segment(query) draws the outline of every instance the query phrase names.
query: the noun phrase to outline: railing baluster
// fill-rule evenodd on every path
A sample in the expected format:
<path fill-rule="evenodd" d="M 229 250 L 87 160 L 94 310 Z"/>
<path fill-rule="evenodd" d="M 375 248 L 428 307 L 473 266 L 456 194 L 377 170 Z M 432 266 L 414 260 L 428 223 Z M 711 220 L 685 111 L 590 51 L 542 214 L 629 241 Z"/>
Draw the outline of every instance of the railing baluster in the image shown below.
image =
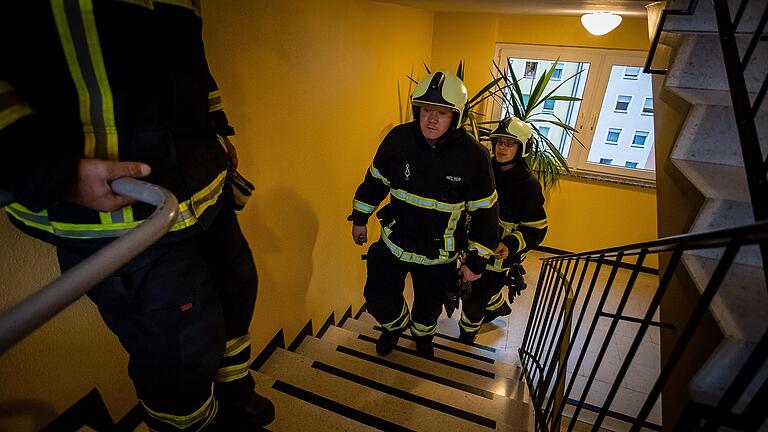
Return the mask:
<path fill-rule="evenodd" d="M 550 286 L 541 305 L 541 314 L 538 320 L 534 321 L 534 327 L 533 331 L 535 344 L 531 346 L 529 350 L 534 357 L 538 358 L 538 349 L 541 343 L 542 338 L 546 336 L 543 333 L 543 329 L 546 324 L 545 322 L 549 316 L 551 303 L 554 300 L 556 288 L 555 288 L 560 279 L 561 270 L 564 260 L 561 260 L 557 262 L 555 271 L 553 269 L 553 275 L 549 282 Z"/>
<path fill-rule="evenodd" d="M 533 348 L 538 340 L 538 329 L 541 325 L 541 322 L 545 319 L 544 315 L 545 306 L 552 290 L 553 279 L 556 279 L 557 270 L 554 265 L 548 266 L 548 271 L 547 280 L 544 286 L 544 291 L 539 299 L 539 302 L 534 305 L 536 309 L 534 313 L 535 317 L 532 322 L 529 344 L 523 348 L 532 354 Z"/>
<path fill-rule="evenodd" d="M 649 393 L 637 417 L 637 421 L 633 425 L 629 432 L 638 432 L 642 424 L 647 418 L 662 390 L 681 357 L 714 297 L 740 247 L 741 238 L 733 238 L 726 249 L 699 300 L 659 375 L 652 389 Z"/>
<path fill-rule="evenodd" d="M 593 335 L 600 317 L 599 312 L 603 310 L 605 304 L 610 292 L 610 290 L 618 270 L 619 266 L 622 261 L 624 252 L 619 252 L 616 257 L 615 263 L 612 264 L 612 269 L 596 310 L 586 338 L 583 344 L 581 352 L 573 373 L 570 385 L 566 395 L 570 395 L 571 388 L 574 383 L 579 370 L 591 341 Z M 591 382 L 589 379 L 586 383 L 578 402 L 568 427 L 567 431 L 572 432 L 581 411 L 585 402 L 588 391 L 591 386 Z"/>
<path fill-rule="evenodd" d="M 765 96 L 768 91 L 768 76 L 766 76 L 757 95 L 756 96 L 754 101 L 751 107 L 751 118 L 756 118 L 761 107 L 763 100 Z M 766 158 L 765 165 L 766 170 L 768 170 L 768 160 Z"/>
<path fill-rule="evenodd" d="M 595 424 L 601 424 L 625 376 L 644 337 L 656 311 L 659 306 L 682 255 L 682 249 L 678 247 L 673 254 L 662 278 L 643 319 L 640 327 L 632 342 L 625 359 L 607 396 L 603 408 L 596 419 Z"/>
<path fill-rule="evenodd" d="M 550 264 L 546 261 L 542 261 L 542 264 L 538 280 L 536 289 L 532 303 L 533 306 L 537 305 L 542 292 L 546 288 L 544 282 L 545 279 L 550 271 Z M 529 315 L 524 336 L 521 344 L 521 348 L 529 351 L 528 347 L 529 343 L 530 333 L 535 314 L 532 307 L 532 311 Z M 525 363 L 531 361 L 526 357 L 525 361 L 521 359 L 521 363 Z M 522 373 L 520 379 L 523 379 Z"/>
<path fill-rule="evenodd" d="M 734 19 L 731 29 L 732 33 L 736 33 L 738 29 L 738 26 L 743 15 L 749 0 L 742 0 L 740 3 L 739 7 L 735 16 Z"/>
<path fill-rule="evenodd" d="M 768 20 L 768 7 L 766 7 L 761 18 L 759 22 L 756 30 L 751 39 L 747 49 L 741 61 L 741 73 L 743 74 L 746 69 L 748 65 L 755 48 L 762 37 L 762 33 L 765 27 Z"/>

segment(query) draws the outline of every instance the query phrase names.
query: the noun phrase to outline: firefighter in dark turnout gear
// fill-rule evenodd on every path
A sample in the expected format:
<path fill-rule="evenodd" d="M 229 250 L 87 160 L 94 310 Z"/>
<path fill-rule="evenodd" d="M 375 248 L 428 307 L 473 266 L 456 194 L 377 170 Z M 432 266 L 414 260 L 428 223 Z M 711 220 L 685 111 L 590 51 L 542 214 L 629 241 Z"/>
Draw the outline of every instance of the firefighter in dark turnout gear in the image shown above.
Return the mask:
<path fill-rule="evenodd" d="M 531 174 L 525 161 L 531 146 L 532 130 L 526 123 L 515 117 L 509 117 L 501 121 L 496 129 L 490 134 L 493 151 L 493 170 L 498 193 L 499 217 L 498 223 L 501 242 L 495 251 L 495 257 L 488 264 L 485 272 L 481 278 L 473 284 L 471 297 L 463 303 L 460 324 L 460 340 L 469 343 L 473 341 L 483 323 L 511 313 L 511 309 L 502 292 L 504 285 L 508 286 L 510 301 L 526 286 L 523 278 L 522 263 L 526 251 L 542 242 L 547 230 L 547 219 L 543 204 L 544 198 L 540 184 Z"/>
<path fill-rule="evenodd" d="M 461 128 L 463 111 L 467 100 L 466 89 L 460 79 L 448 72 L 437 72 L 427 76 L 416 87 L 411 98 L 415 121 L 397 126 L 389 132 L 380 145 L 362 183 L 355 193 L 352 213 L 348 219 L 353 222 L 353 240 L 360 246 L 367 241 L 367 221 L 385 197 L 390 194 L 390 202 L 377 213 L 382 227 L 381 238 L 369 248 L 367 262 L 367 280 L 364 291 L 367 309 L 384 328 L 376 347 L 379 354 L 387 354 L 394 348 L 401 332 L 408 327 L 416 339 L 418 352 L 429 357 L 433 354 L 432 339 L 442 307 L 447 282 L 455 282 L 457 253 L 468 244 L 468 258 L 459 270 L 464 280 L 476 280 L 484 270 L 493 248 L 498 242 L 496 194 L 487 150 Z M 403 295 L 405 277 L 409 272 L 413 278 L 414 300 L 410 313 Z M 468 213 L 472 215 L 472 225 L 468 234 L 462 229 Z"/>
<path fill-rule="evenodd" d="M 3 7 L 0 36 L 4 42 L 0 84 L 0 188 L 12 191 L 16 202 L 4 208 L 13 224 L 24 232 L 56 245 L 61 271 L 68 270 L 108 242 L 138 225 L 153 209 L 112 194 L 108 181 L 121 176 L 142 177 L 172 191 L 180 202 L 178 219 L 169 234 L 89 292 L 104 320 L 130 355 L 129 373 L 146 415 L 145 422 L 151 430 L 249 430 L 272 421 L 275 409 L 269 401 L 253 393 L 254 382 L 249 373 L 250 342 L 247 334 L 256 299 L 257 276 L 251 252 L 225 194 L 226 162 L 236 163 L 235 151 L 226 137 L 235 134 L 222 110 L 221 97 L 208 68 L 204 52 L 199 1 L 55 1 L 13 2 Z"/>

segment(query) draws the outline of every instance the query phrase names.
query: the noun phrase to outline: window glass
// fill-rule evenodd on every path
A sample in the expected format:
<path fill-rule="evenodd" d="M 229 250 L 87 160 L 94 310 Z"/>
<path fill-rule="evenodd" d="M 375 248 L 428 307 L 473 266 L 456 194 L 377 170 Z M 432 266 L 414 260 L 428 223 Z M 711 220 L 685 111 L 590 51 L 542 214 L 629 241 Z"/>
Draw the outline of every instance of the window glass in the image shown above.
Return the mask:
<path fill-rule="evenodd" d="M 626 66 L 625 65 L 623 78 L 626 79 L 638 79 L 639 74 L 640 76 L 641 69 L 640 67 L 632 66 Z"/>
<path fill-rule="evenodd" d="M 631 145 L 633 146 L 640 147 L 644 147 L 649 134 L 648 132 L 642 131 L 635 131 L 635 132 Z"/>
<path fill-rule="evenodd" d="M 624 113 L 628 112 L 629 106 L 631 102 L 632 97 L 628 95 L 618 95 L 614 111 Z"/>
<path fill-rule="evenodd" d="M 606 143 L 616 144 L 619 142 L 621 131 L 621 129 L 613 128 L 609 128 L 608 131 L 606 139 Z"/>
<path fill-rule="evenodd" d="M 638 164 L 638 162 L 630 161 L 626 161 L 625 163 L 625 167 L 630 168 L 637 168 Z"/>
<path fill-rule="evenodd" d="M 653 102 L 652 97 L 646 97 L 644 101 L 642 112 L 642 114 L 648 115 L 652 115 L 653 113 Z"/>
<path fill-rule="evenodd" d="M 553 111 L 555 108 L 555 102 L 557 101 L 552 100 L 548 100 L 543 102 L 543 110 L 549 111 Z"/>
<path fill-rule="evenodd" d="M 599 163 L 605 165 L 611 165 L 613 161 L 613 159 L 607 158 L 600 158 Z"/>

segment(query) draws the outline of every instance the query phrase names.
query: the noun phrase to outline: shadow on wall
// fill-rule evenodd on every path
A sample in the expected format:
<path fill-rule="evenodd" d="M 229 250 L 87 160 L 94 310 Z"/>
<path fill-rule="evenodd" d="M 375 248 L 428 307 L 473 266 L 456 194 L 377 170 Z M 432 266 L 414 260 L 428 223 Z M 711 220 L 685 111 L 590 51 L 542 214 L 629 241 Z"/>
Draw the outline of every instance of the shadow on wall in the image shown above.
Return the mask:
<path fill-rule="evenodd" d="M 275 186 L 253 196 L 246 209 L 239 217 L 240 224 L 248 240 L 253 253 L 259 275 L 259 289 L 253 323 L 259 324 L 259 331 L 254 333 L 260 338 L 274 335 L 274 330 L 283 327 L 287 330 L 295 327 L 300 328 L 307 315 L 306 299 L 313 276 L 313 253 L 317 240 L 319 228 L 319 218 L 309 202 L 294 190 L 283 186 Z M 262 327 L 263 323 L 272 323 L 269 329 Z M 286 321 L 296 316 L 296 323 Z"/>

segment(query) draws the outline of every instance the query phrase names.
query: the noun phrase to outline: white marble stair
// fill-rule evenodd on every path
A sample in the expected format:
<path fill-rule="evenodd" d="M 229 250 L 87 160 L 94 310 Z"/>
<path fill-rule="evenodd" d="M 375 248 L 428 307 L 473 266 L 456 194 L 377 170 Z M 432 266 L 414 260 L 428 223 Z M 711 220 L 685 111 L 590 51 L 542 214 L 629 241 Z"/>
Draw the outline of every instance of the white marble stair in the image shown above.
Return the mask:
<path fill-rule="evenodd" d="M 665 26 L 666 31 L 672 31 L 680 33 L 712 33 L 717 32 L 717 23 L 715 18 L 714 9 L 712 1 L 699 0 L 696 8 L 692 16 L 678 16 L 672 15 L 668 16 Z M 765 0 L 752 0 L 748 2 L 742 18 L 736 32 L 745 32 L 749 33 L 754 32 L 757 27 L 761 13 L 765 6 Z M 692 0 L 669 0 L 667 8 L 671 10 L 687 10 L 688 7 Z M 728 2 L 731 18 L 735 18 L 741 0 L 729 0 Z"/>

